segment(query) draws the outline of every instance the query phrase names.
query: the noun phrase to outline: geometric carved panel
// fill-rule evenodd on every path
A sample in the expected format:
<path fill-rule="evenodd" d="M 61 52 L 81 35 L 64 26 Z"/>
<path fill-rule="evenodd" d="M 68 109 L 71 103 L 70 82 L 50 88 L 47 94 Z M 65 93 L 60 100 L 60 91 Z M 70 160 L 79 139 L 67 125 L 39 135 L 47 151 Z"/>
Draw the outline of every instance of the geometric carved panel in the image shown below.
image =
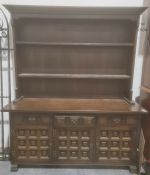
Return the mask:
<path fill-rule="evenodd" d="M 65 127 L 76 127 L 74 126 L 83 127 L 93 127 L 95 123 L 95 118 L 90 116 L 77 116 L 69 115 L 71 116 L 67 115 L 62 115 L 58 116 L 55 116 L 55 124 L 56 126 Z"/>
<path fill-rule="evenodd" d="M 80 161 L 84 160 L 89 161 L 91 158 L 91 153 L 93 149 L 91 146 L 92 140 L 93 139 L 92 135 L 93 131 L 90 130 L 92 129 L 88 129 L 86 128 L 81 130 L 77 128 L 75 129 L 61 128 L 60 130 L 59 128 L 56 130 L 57 134 L 56 138 L 57 143 L 56 150 L 56 159 L 59 160 L 67 160 L 71 161 L 76 160 Z"/>
<path fill-rule="evenodd" d="M 99 131 L 96 143 L 97 149 L 97 155 L 99 160 L 130 160 L 131 158 L 131 148 L 132 132 L 129 130 L 110 130 L 103 129 L 105 130 L 99 130 Z"/>
<path fill-rule="evenodd" d="M 17 159 L 21 160 L 22 159 L 43 160 L 47 159 L 48 160 L 50 155 L 50 151 L 49 138 L 50 140 L 49 133 L 49 129 L 45 127 L 48 127 L 46 126 L 43 128 L 29 128 L 31 127 L 25 128 L 26 127 L 20 129 L 20 128 L 16 130 L 16 138 L 17 142 L 16 145 L 17 155 Z"/>
<path fill-rule="evenodd" d="M 130 161 L 132 157 L 133 139 L 133 131 L 129 128 L 126 129 L 119 127 L 117 122 L 117 127 L 107 127 L 107 123 L 111 123 L 107 120 L 100 121 L 106 124 L 104 126 L 99 125 L 95 132 L 94 124 L 95 120 L 93 117 L 85 117 L 84 115 L 84 120 L 81 120 L 82 117 L 75 117 L 77 116 L 69 117 L 64 117 L 64 116 L 60 118 L 58 117 L 53 121 L 57 121 L 57 125 L 54 124 L 53 133 L 53 141 L 51 136 L 52 132 L 52 127 L 49 122 L 47 125 L 22 125 L 17 125 L 15 131 L 15 135 L 16 139 L 15 144 L 16 156 L 18 160 L 35 161 L 37 160 L 42 161 L 47 161 L 52 160 L 51 153 L 55 160 L 65 162 L 92 162 L 94 158 L 94 155 L 96 155 L 96 159 L 100 161 L 106 160 L 107 161 Z M 39 120 L 33 120 L 34 118 L 29 123 L 37 121 L 39 122 Z M 118 121 L 115 117 L 115 122 Z M 53 152 L 51 147 L 51 146 L 53 146 Z M 43 121 L 46 122 L 47 118 Z M 68 121 L 70 124 L 68 127 Z M 63 126 L 59 125 L 63 123 Z M 96 145 L 96 151 L 94 149 Z M 123 122 L 125 121 L 121 120 Z"/>

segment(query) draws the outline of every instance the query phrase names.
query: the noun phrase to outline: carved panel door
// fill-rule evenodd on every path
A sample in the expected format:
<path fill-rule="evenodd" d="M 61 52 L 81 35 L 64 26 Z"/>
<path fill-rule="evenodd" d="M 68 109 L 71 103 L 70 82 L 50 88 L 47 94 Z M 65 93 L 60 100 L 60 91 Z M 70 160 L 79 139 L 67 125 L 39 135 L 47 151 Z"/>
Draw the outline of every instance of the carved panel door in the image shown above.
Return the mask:
<path fill-rule="evenodd" d="M 55 133 L 54 131 L 55 146 L 54 157 L 56 161 L 60 161 L 63 163 L 77 163 L 92 162 L 92 161 L 94 157 L 93 151 L 94 131 L 95 118 L 94 117 L 86 116 L 55 116 Z"/>
<path fill-rule="evenodd" d="M 97 123 L 99 126 L 98 128 L 97 126 L 96 145 L 96 152 L 97 160 L 100 162 L 108 162 L 113 163 L 117 162 L 121 163 L 122 162 L 126 162 L 127 164 L 132 162 L 136 162 L 137 158 L 136 159 L 137 143 L 136 139 L 137 131 L 137 119 L 134 117 L 128 118 L 124 116 L 120 117 L 116 116 L 103 116 L 105 117 L 100 117 Z"/>
<path fill-rule="evenodd" d="M 12 156 L 13 154 L 14 152 L 15 157 L 11 156 L 17 161 L 19 161 L 19 163 L 22 161 L 26 161 L 32 163 L 35 161 L 44 162 L 48 162 L 51 158 L 51 152 L 52 148 L 51 147 L 52 143 L 51 136 L 51 120 L 48 115 L 42 114 L 27 114 L 29 113 L 21 114 L 18 113 L 13 116 L 14 131 L 13 132 L 14 134 L 13 140 Z"/>

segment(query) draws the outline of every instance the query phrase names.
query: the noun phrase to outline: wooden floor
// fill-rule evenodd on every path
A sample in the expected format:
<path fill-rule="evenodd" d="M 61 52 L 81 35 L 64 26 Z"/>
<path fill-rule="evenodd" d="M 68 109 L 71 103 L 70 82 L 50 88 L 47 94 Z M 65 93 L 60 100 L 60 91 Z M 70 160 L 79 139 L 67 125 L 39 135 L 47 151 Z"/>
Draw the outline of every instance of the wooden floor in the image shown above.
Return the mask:
<path fill-rule="evenodd" d="M 131 175 L 131 174 L 128 170 L 124 170 L 108 169 L 63 169 L 45 168 L 18 168 L 20 169 L 16 172 L 10 172 L 10 162 L 6 161 L 0 161 L 0 175 Z M 133 173 L 132 175 L 134 175 Z"/>

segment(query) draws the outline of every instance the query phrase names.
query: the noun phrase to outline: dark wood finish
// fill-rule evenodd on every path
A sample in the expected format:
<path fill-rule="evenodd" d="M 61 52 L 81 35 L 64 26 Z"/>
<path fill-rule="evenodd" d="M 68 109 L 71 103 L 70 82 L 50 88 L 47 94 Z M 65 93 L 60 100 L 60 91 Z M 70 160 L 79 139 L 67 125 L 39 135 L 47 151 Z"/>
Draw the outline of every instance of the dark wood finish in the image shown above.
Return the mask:
<path fill-rule="evenodd" d="M 16 84 L 16 93 L 18 98 L 13 102 L 5 107 L 3 110 L 10 113 L 11 141 L 11 162 L 14 168 L 18 165 L 36 165 L 88 167 L 101 166 L 128 167 L 132 170 L 138 169 L 139 159 L 139 137 L 141 129 L 140 123 L 141 117 L 145 115 L 146 111 L 139 105 L 130 102 L 132 98 L 132 86 L 134 62 L 136 43 L 136 34 L 139 16 L 145 9 L 139 7 L 131 8 L 114 8 L 78 7 L 57 7 L 15 6 L 6 6 L 12 14 L 13 24 L 15 37 L 14 42 L 16 49 L 15 56 Z"/>
<path fill-rule="evenodd" d="M 50 110 L 43 109 L 42 105 L 44 105 L 43 101 L 39 101 L 41 104 L 41 109 L 38 110 L 32 101 L 33 111 L 32 113 L 31 109 L 24 108 L 24 112 L 19 106 L 19 110 L 15 109 L 11 110 L 11 131 L 13 135 L 11 142 L 12 164 L 27 165 L 37 165 L 41 164 L 50 165 L 85 165 L 106 166 L 120 166 L 122 167 L 137 166 L 137 150 L 139 146 L 138 137 L 140 133 L 140 121 L 141 115 L 133 112 L 128 109 L 130 105 L 125 102 L 122 102 L 125 109 L 121 111 L 117 103 L 112 106 L 111 112 L 107 111 L 110 101 L 108 100 L 105 102 L 99 104 L 100 111 L 95 112 L 92 110 L 93 104 L 89 104 L 87 99 L 87 105 L 89 110 L 84 109 L 83 111 L 78 108 L 79 112 L 76 108 L 77 104 L 72 101 L 69 106 L 76 109 L 75 110 L 65 110 L 65 103 L 61 110 L 56 109 Z M 52 100 L 54 105 L 58 107 L 59 101 Z M 83 109 L 82 98 L 80 103 L 82 109 Z M 23 99 L 15 103 L 19 105 L 19 102 L 23 101 Z M 68 102 L 66 99 L 66 105 L 68 106 Z M 50 103 L 45 103 L 52 107 Z"/>
<path fill-rule="evenodd" d="M 140 128 L 140 122 L 141 118 L 146 112 L 139 104 L 129 104 L 126 100 L 118 99 L 67 99 L 59 98 L 55 99 L 45 98 L 20 98 L 7 106 L 2 110 L 9 111 L 11 115 L 11 147 L 12 165 L 45 165 L 58 166 L 63 165 L 82 166 L 91 165 L 100 167 L 101 166 L 113 166 L 128 167 L 133 173 L 133 167 L 138 171 L 138 156 Z"/>
<path fill-rule="evenodd" d="M 103 113 L 113 113 L 111 112 L 118 113 L 124 113 L 129 114 L 127 113 L 138 114 L 142 114 L 146 112 L 140 105 L 136 104 L 130 105 L 126 100 L 120 99 L 81 99 L 75 98 L 77 99 L 61 98 L 21 98 L 17 100 L 6 106 L 3 110 L 3 111 L 7 112 L 9 111 L 14 112 L 18 111 L 19 112 L 65 112 L 77 112 L 96 113 L 96 112 Z"/>
<path fill-rule="evenodd" d="M 17 96 L 38 97 L 70 97 L 86 98 L 87 96 L 95 98 L 107 98 L 111 97 L 122 98 L 126 97 L 131 99 L 132 93 L 131 91 L 133 74 L 134 53 L 138 19 L 139 15 L 146 8 L 101 8 L 91 7 L 81 8 L 77 7 L 71 8 L 63 7 L 59 7 L 13 6 L 6 6 L 12 14 L 15 37 L 16 55 L 16 65 Z M 81 78 L 84 80 L 76 80 Z M 115 81 L 110 80 L 115 78 Z M 40 78 L 38 81 L 36 77 Z M 87 89 L 85 92 L 85 86 Z"/>
<path fill-rule="evenodd" d="M 30 73 L 24 73 L 17 75 L 22 78 L 24 77 L 28 78 L 26 77 L 31 78 L 77 78 L 81 79 L 79 78 L 86 79 L 84 78 L 97 79 L 128 79 L 131 77 L 127 75 L 107 75 L 91 74 L 46 74 Z"/>
<path fill-rule="evenodd" d="M 126 46 L 134 46 L 134 44 L 132 43 L 90 43 L 84 42 L 86 43 L 79 43 L 81 42 L 77 43 L 75 43 L 69 42 L 71 43 L 65 42 L 30 42 L 20 41 L 16 41 L 16 44 L 21 45 L 41 45 L 56 46 L 113 46 L 111 47 L 116 46 L 121 46 L 119 47 Z"/>

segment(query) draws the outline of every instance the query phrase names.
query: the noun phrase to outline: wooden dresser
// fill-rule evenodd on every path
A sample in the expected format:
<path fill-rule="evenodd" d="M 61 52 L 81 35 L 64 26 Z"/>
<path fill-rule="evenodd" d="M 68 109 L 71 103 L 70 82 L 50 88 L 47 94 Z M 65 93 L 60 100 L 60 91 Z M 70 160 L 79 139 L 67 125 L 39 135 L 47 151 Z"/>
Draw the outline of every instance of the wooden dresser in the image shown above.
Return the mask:
<path fill-rule="evenodd" d="M 12 23 L 14 34 L 15 56 L 16 88 L 17 97 L 15 101 L 7 105 L 3 110 L 10 113 L 11 157 L 12 170 L 17 170 L 18 165 L 39 165 L 71 167 L 129 167 L 132 172 L 139 172 L 140 166 L 140 143 L 141 119 L 147 113 L 139 104 L 131 103 L 132 95 L 132 87 L 136 42 L 136 34 L 138 27 L 138 23 L 139 15 L 146 9 L 141 7 L 111 8 L 83 7 L 63 7 L 29 6 L 9 6 L 4 6 L 12 13 Z"/>

